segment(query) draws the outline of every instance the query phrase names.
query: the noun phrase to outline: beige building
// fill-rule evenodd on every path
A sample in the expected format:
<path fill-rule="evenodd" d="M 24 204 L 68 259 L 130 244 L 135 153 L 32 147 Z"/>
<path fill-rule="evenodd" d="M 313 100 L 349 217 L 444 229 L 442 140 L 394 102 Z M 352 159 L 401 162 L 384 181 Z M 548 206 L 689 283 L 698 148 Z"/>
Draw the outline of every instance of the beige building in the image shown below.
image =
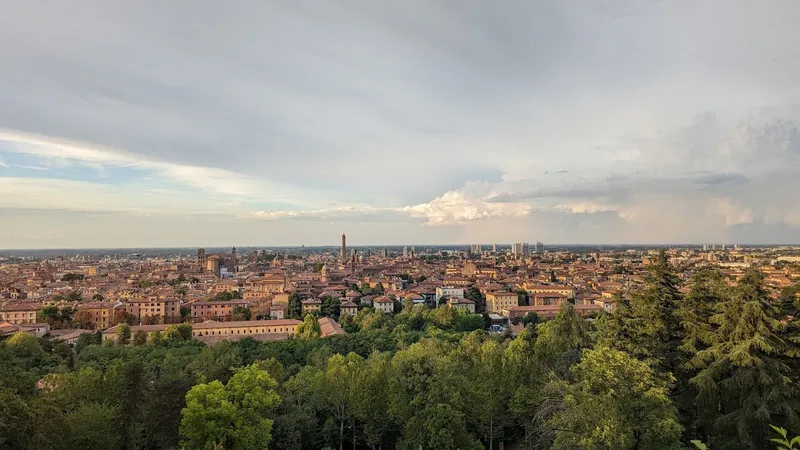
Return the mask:
<path fill-rule="evenodd" d="M 452 298 L 448 300 L 448 304 L 451 308 L 463 310 L 471 313 L 475 313 L 475 302 L 471 300 L 462 298 Z"/>
<path fill-rule="evenodd" d="M 255 339 L 268 340 L 276 338 L 287 338 L 295 333 L 296 328 L 300 321 L 292 319 L 277 320 L 217 322 L 213 321 L 192 324 L 192 335 L 194 339 L 202 340 L 206 337 L 216 337 L 221 336 L 225 338 L 236 339 L 246 337 L 251 337 Z M 134 334 L 138 331 L 144 331 L 148 334 L 155 331 L 164 332 L 169 325 L 165 324 L 131 326 L 131 333 Z M 103 340 L 116 339 L 116 326 L 103 331 Z"/>
<path fill-rule="evenodd" d="M 175 323 L 180 321 L 180 299 L 176 298 L 161 298 L 154 296 L 146 298 L 129 299 L 125 304 L 125 308 L 126 312 L 134 316 L 141 322 L 144 318 L 161 317 L 165 323 Z"/>
<path fill-rule="evenodd" d="M 374 298 L 373 303 L 375 310 L 381 311 L 385 313 L 390 314 L 394 312 L 394 301 L 389 298 L 385 296 Z"/>
<path fill-rule="evenodd" d="M 79 321 L 85 317 L 91 322 L 93 329 L 102 330 L 110 327 L 114 319 L 115 313 L 115 308 L 113 303 L 107 302 L 92 302 L 77 305 L 77 312 L 75 318 Z"/>
<path fill-rule="evenodd" d="M 489 313 L 501 314 L 502 310 L 519 305 L 519 299 L 517 294 L 513 292 L 494 292 L 486 294 L 486 311 Z"/>
<path fill-rule="evenodd" d="M 302 301 L 302 313 L 304 314 L 308 313 L 319 312 L 321 308 L 322 301 L 318 299 L 308 299 Z"/>
<path fill-rule="evenodd" d="M 12 303 L 0 308 L 0 321 L 5 321 L 15 325 L 22 324 L 29 324 L 36 323 L 37 321 L 38 314 L 42 307 L 42 305 L 38 303 Z"/>

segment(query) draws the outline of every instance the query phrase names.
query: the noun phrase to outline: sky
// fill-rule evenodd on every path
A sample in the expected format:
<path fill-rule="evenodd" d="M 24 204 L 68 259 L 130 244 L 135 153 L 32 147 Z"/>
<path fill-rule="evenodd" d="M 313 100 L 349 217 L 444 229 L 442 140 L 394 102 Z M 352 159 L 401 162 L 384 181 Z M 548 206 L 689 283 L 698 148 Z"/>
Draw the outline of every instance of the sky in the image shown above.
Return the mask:
<path fill-rule="evenodd" d="M 83 0 L 79 7 L 71 2 L 0 0 L 0 229 L 0 248 L 51 248 L 264 245 L 336 245 L 344 231 L 351 245 L 543 242 L 567 244 L 800 243 L 800 45 L 800 3 L 795 0 L 597 0 L 502 1 L 464 0 L 337 1 Z"/>

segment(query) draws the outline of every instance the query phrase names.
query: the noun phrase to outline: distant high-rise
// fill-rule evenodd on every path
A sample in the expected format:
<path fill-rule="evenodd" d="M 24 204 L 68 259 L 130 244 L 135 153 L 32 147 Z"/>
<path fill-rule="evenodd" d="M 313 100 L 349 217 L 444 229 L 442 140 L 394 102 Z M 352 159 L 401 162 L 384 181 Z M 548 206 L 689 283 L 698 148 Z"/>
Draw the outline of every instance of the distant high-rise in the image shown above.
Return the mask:
<path fill-rule="evenodd" d="M 708 244 L 704 244 L 703 247 L 703 251 L 708 251 Z"/>
<path fill-rule="evenodd" d="M 205 249 L 200 247 L 197 251 L 197 261 L 201 266 L 205 266 L 206 264 L 206 260 Z"/>
<path fill-rule="evenodd" d="M 341 248 L 340 252 L 340 256 L 343 264 L 347 264 L 347 257 L 346 240 L 346 236 L 343 232 L 342 237 Z"/>
<path fill-rule="evenodd" d="M 403 257 L 408 257 L 408 248 L 409 247 L 405 246 L 403 248 Z"/>
<path fill-rule="evenodd" d="M 231 254 L 231 272 L 234 273 L 236 272 L 237 264 L 238 264 L 237 257 L 237 252 L 235 247 L 232 247 Z"/>
<path fill-rule="evenodd" d="M 513 244 L 512 245 L 512 255 L 517 256 L 523 256 L 527 254 L 528 252 L 528 244 L 526 243 L 515 243 Z"/>
<path fill-rule="evenodd" d="M 258 250 L 254 250 L 252 253 L 252 262 L 257 262 L 258 260 L 259 254 Z"/>
<path fill-rule="evenodd" d="M 388 249 L 384 248 L 381 251 L 381 257 L 386 258 L 388 258 Z"/>
<path fill-rule="evenodd" d="M 545 253 L 544 252 L 544 244 L 541 242 L 536 242 L 534 245 L 534 253 L 539 254 Z"/>
<path fill-rule="evenodd" d="M 497 244 L 493 244 L 492 247 L 492 252 L 495 253 L 497 252 Z"/>
<path fill-rule="evenodd" d="M 480 244 L 472 244 L 471 247 L 471 253 L 475 254 L 479 254 L 482 252 L 482 248 Z"/>
<path fill-rule="evenodd" d="M 416 247 L 412 246 L 410 252 L 410 258 L 415 258 L 416 254 L 415 248 Z"/>

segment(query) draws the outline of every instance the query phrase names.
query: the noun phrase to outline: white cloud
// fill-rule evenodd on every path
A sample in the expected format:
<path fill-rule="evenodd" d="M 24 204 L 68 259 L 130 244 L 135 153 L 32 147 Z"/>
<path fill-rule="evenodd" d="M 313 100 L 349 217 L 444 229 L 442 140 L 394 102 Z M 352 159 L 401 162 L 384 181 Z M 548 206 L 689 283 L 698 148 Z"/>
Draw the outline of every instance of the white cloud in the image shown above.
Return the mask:
<path fill-rule="evenodd" d="M 738 204 L 729 198 L 723 198 L 716 201 L 712 200 L 707 209 L 711 214 L 724 217 L 725 222 L 725 226 L 731 226 L 749 224 L 753 222 L 754 218 L 751 210 Z"/>
<path fill-rule="evenodd" d="M 475 221 L 507 217 L 519 217 L 529 215 L 534 211 L 533 205 L 508 203 L 489 203 L 482 199 L 468 196 L 458 191 L 450 191 L 428 202 L 402 208 L 404 212 L 408 213 L 411 217 L 425 219 L 426 225 L 435 226 L 457 224 Z"/>

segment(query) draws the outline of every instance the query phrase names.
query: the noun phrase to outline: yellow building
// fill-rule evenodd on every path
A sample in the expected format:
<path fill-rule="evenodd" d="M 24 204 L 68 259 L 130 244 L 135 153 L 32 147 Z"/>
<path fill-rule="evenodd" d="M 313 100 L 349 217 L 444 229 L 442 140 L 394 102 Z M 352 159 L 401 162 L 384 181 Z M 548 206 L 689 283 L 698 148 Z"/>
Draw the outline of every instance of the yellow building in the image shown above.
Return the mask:
<path fill-rule="evenodd" d="M 115 311 L 114 304 L 109 302 L 92 302 L 78 305 L 77 310 L 76 318 L 79 322 L 82 317 L 85 317 L 92 324 L 93 329 L 102 330 L 110 327 L 112 322 L 114 319 Z"/>
<path fill-rule="evenodd" d="M 262 320 L 219 322 L 210 321 L 210 322 L 192 324 L 192 335 L 194 339 L 199 340 L 208 337 L 221 337 L 229 339 L 235 339 L 247 337 L 280 338 L 284 339 L 294 334 L 296 328 L 300 321 L 292 319 L 285 319 L 281 320 Z M 169 325 L 164 324 L 131 326 L 131 335 L 139 331 L 143 331 L 147 333 L 156 332 L 164 332 Z M 116 338 L 116 326 L 102 332 L 102 340 L 112 340 Z"/>
<path fill-rule="evenodd" d="M 9 304 L 1 308 L 0 309 L 0 321 L 5 321 L 15 325 L 22 324 L 31 324 L 37 322 L 38 313 L 43 305 L 36 303 L 17 303 L 15 304 Z"/>
<path fill-rule="evenodd" d="M 310 299 L 302 301 L 302 314 L 308 313 L 319 312 L 321 308 L 322 301 L 318 299 Z"/>
<path fill-rule="evenodd" d="M 519 305 L 519 299 L 517 294 L 513 292 L 494 292 L 486 294 L 486 312 L 491 313 L 500 314 L 505 309 Z"/>

